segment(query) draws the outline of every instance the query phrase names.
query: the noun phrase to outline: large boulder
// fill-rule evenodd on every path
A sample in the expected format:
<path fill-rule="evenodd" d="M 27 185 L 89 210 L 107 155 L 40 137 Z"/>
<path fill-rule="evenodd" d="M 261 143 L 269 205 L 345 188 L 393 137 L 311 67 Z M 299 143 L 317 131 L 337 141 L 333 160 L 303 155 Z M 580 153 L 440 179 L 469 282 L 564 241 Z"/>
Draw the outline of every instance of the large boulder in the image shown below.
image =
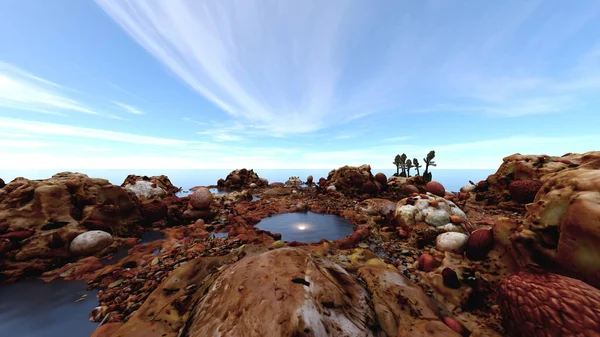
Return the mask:
<path fill-rule="evenodd" d="M 229 173 L 225 179 L 221 179 L 216 183 L 219 188 L 234 190 L 238 189 L 249 188 L 250 184 L 255 184 L 256 187 L 263 187 L 268 185 L 268 181 L 265 179 L 259 177 L 252 169 L 248 170 L 244 168 L 243 169 L 235 170 Z"/>
<path fill-rule="evenodd" d="M 24 273 L 25 269 L 35 269 L 38 273 L 54 267 L 57 258 L 68 258 L 72 255 L 67 246 L 76 236 L 90 229 L 99 229 L 118 235 L 128 235 L 145 222 L 141 213 L 141 205 L 135 194 L 121 187 L 110 184 L 107 180 L 90 178 L 85 174 L 64 172 L 43 180 L 30 180 L 23 178 L 16 178 L 0 190 L 0 235 L 14 236 L 18 233 L 29 233 L 25 239 L 22 234 L 16 235 L 24 238 L 17 240 L 13 238 L 15 242 L 5 254 L 6 258 L 0 260 L 0 269 L 7 279 L 14 280 Z"/>
<path fill-rule="evenodd" d="M 423 222 L 430 226 L 439 228 L 444 227 L 455 229 L 452 216 L 456 219 L 467 219 L 466 214 L 457 206 L 453 202 L 429 193 L 428 194 L 415 196 L 403 199 L 397 203 L 394 215 L 395 223 L 400 226 L 406 228 L 414 227 L 418 222 Z"/>
<path fill-rule="evenodd" d="M 0 178 L 0 189 L 6 186 L 6 185 L 3 179 Z"/>
<path fill-rule="evenodd" d="M 182 189 L 173 185 L 167 175 L 153 176 L 140 176 L 131 174 L 127 176 L 121 186 L 134 191 L 138 197 L 149 199 L 156 196 L 161 197 L 166 195 L 171 196 L 180 191 Z"/>
<path fill-rule="evenodd" d="M 534 155 L 527 155 L 515 154 L 503 158 L 503 162 L 496 172 L 488 177 L 477 186 L 480 193 L 479 199 L 489 199 L 490 203 L 494 203 L 511 200 L 509 185 L 516 180 L 530 180 L 539 181 L 546 176 L 570 168 L 575 168 L 600 158 L 600 151 L 581 154 L 574 154 L 570 153 L 562 156 Z"/>
<path fill-rule="evenodd" d="M 572 276 L 578 277 L 595 286 L 600 288 L 600 151 L 588 157 L 581 157 L 586 162 L 577 167 L 565 169 L 555 173 L 546 175 L 541 178 L 543 184 L 532 203 L 527 205 L 526 223 L 521 232 L 513 238 L 519 242 L 524 242 L 531 253 L 532 258 L 546 267 L 551 268 L 558 266 Z"/>
<path fill-rule="evenodd" d="M 246 258 L 222 271 L 213 281 L 206 294 L 200 301 L 190 319 L 187 336 L 191 337 L 224 335 L 233 336 L 374 336 L 375 314 L 370 304 L 368 293 L 357 281 L 342 268 L 326 259 L 317 257 L 304 250 L 293 248 L 283 248 Z"/>
<path fill-rule="evenodd" d="M 382 190 L 382 186 L 371 172 L 371 167 L 368 165 L 363 165 L 358 167 L 348 166 L 344 166 L 329 172 L 327 180 L 323 187 L 335 186 L 336 191 L 337 191 L 350 196 L 368 194 L 372 196 L 379 194 Z"/>
<path fill-rule="evenodd" d="M 189 204 L 193 209 L 204 210 L 209 208 L 213 201 L 213 195 L 208 188 L 204 187 L 197 187 L 194 191 L 189 200 Z"/>

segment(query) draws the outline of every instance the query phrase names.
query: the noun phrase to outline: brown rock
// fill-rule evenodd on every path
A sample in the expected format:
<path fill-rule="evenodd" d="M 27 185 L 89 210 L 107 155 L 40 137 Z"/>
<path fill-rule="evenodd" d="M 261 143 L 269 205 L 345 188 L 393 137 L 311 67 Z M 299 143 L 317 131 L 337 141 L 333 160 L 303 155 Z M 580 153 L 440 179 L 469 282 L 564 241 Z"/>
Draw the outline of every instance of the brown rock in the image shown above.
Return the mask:
<path fill-rule="evenodd" d="M 408 328 L 401 329 L 396 337 L 460 337 L 461 335 L 450 329 L 447 325 L 440 321 L 423 321 Z"/>
<path fill-rule="evenodd" d="M 113 323 L 107 323 L 100 326 L 94 331 L 90 337 L 110 337 L 124 324 L 120 322 L 115 322 Z"/>
<path fill-rule="evenodd" d="M 167 175 L 153 176 L 150 177 L 146 176 L 138 176 L 133 174 L 127 176 L 124 181 L 121 187 L 125 187 L 129 184 L 134 184 L 139 181 L 147 181 L 152 183 L 153 187 L 157 187 L 163 189 L 167 194 L 172 196 L 176 193 L 180 191 L 181 189 L 173 185 Z"/>
<path fill-rule="evenodd" d="M 480 228 L 473 231 L 469 237 L 466 246 L 466 255 L 470 260 L 477 261 L 482 260 L 486 258 L 489 251 L 493 248 L 494 242 L 494 237 L 493 232 L 491 228 Z"/>
<path fill-rule="evenodd" d="M 16 241 L 20 241 L 30 237 L 34 235 L 33 231 L 24 230 L 22 231 L 15 231 L 0 235 L 0 238 L 11 239 Z"/>
<path fill-rule="evenodd" d="M 429 254 L 423 254 L 418 258 L 419 269 L 426 272 L 430 272 L 436 268 L 438 263 L 437 262 L 433 256 Z"/>
<path fill-rule="evenodd" d="M 456 289 L 460 288 L 461 284 L 455 271 L 448 267 L 447 267 L 442 270 L 442 276 L 444 285 L 449 288 Z"/>
<path fill-rule="evenodd" d="M 534 199 L 537 193 L 540 189 L 542 185 L 541 181 L 534 180 L 517 180 L 510 183 L 509 187 L 509 191 L 512 199 L 517 202 L 524 204 L 531 203 Z"/>
<path fill-rule="evenodd" d="M 445 196 L 445 190 L 444 186 L 440 183 L 436 181 L 431 181 L 427 183 L 425 188 L 426 192 L 428 192 L 438 196 L 443 197 Z"/>
<path fill-rule="evenodd" d="M 425 294 L 423 290 L 397 271 L 376 266 L 364 266 L 358 270 L 359 277 L 364 281 L 371 296 L 379 325 L 387 336 L 410 336 L 405 333 L 426 322 L 439 322 L 435 329 L 430 329 L 437 334 L 422 334 L 422 336 L 438 336 L 457 337 L 461 336 L 451 330 L 439 321 L 440 313 L 434 302 Z"/>
<path fill-rule="evenodd" d="M 500 283 L 498 298 L 507 331 L 510 336 L 597 336 L 600 331 L 600 290 L 593 287 L 579 280 L 551 273 L 539 273 L 528 271 L 523 271 L 506 278 Z"/>
<path fill-rule="evenodd" d="M 411 195 L 414 193 L 420 193 L 419 189 L 414 185 L 410 184 L 404 186 L 403 191 L 405 195 Z"/>
<path fill-rule="evenodd" d="M 321 184 L 321 180 L 318 184 L 322 187 L 327 186 L 335 186 L 337 192 L 352 196 L 359 196 L 368 193 L 372 195 L 379 193 L 379 188 L 376 183 L 377 181 L 371 172 L 371 169 L 369 165 L 363 165 L 358 167 L 348 166 L 344 166 L 330 172 L 329 173 L 326 183 Z"/>
<path fill-rule="evenodd" d="M 0 189 L 6 186 L 6 185 L 3 179 L 0 178 Z"/>
<path fill-rule="evenodd" d="M 0 239 L 0 257 L 1 257 L 12 248 L 13 244 L 12 243 L 9 239 Z"/>
<path fill-rule="evenodd" d="M 225 269 L 214 279 L 206 294 L 199 302 L 190 320 L 188 337 L 224 335 L 231 336 L 285 336 L 304 335 L 325 336 L 334 331 L 340 336 L 374 336 L 371 327 L 375 322 L 375 314 L 369 304 L 368 294 L 360 284 L 341 267 L 327 260 L 315 256 L 303 250 L 295 248 L 280 248 L 259 255 L 248 257 Z"/>
<path fill-rule="evenodd" d="M 309 185 L 309 186 L 313 184 L 313 179 L 314 179 L 312 175 L 309 175 L 306 180 L 306 184 Z"/>
<path fill-rule="evenodd" d="M 548 175 L 543 178 L 543 185 L 534 201 L 526 206 L 527 212 L 525 225 L 522 232 L 515 236 L 531 243 L 526 245 L 535 262 L 540 263 L 545 267 L 551 269 L 557 266 L 592 285 L 600 288 L 600 206 L 600 151 L 595 162 L 584 156 L 586 163 L 574 168 L 566 169 L 554 174 Z"/>
<path fill-rule="evenodd" d="M 195 209 L 201 210 L 208 209 L 213 201 L 213 196 L 209 189 L 205 187 L 198 187 L 193 193 L 190 197 L 189 202 L 190 206 Z"/>
<path fill-rule="evenodd" d="M 366 193 L 370 195 L 375 195 L 379 193 L 379 189 L 376 185 L 376 184 L 371 181 L 366 181 L 362 186 L 362 190 Z"/>
<path fill-rule="evenodd" d="M 30 180 L 23 178 L 17 178 L 0 190 L 0 228 L 8 234 L 18 232 L 27 233 L 28 238 L 20 241 L 19 245 L 14 247 L 15 253 L 4 259 L 2 268 L 11 275 L 11 280 L 15 280 L 29 269 L 35 269 L 37 273 L 53 268 L 57 268 L 56 261 L 68 261 L 71 256 L 66 247 L 76 236 L 86 231 L 86 224 L 102 224 L 102 229 L 110 230 L 113 235 L 130 235 L 143 221 L 140 202 L 134 194 L 121 187 L 110 184 L 107 180 L 90 178 L 86 174 L 63 172 L 43 180 Z M 18 234 L 23 239 L 25 234 Z"/>
<path fill-rule="evenodd" d="M 142 202 L 142 213 L 147 223 L 152 223 L 159 220 L 163 219 L 167 216 L 168 208 L 167 204 L 163 201 L 155 198 L 156 199 L 149 200 Z"/>
<path fill-rule="evenodd" d="M 382 185 L 380 186 L 387 187 L 387 178 L 385 174 L 381 172 L 380 172 L 375 175 L 375 179 Z"/>

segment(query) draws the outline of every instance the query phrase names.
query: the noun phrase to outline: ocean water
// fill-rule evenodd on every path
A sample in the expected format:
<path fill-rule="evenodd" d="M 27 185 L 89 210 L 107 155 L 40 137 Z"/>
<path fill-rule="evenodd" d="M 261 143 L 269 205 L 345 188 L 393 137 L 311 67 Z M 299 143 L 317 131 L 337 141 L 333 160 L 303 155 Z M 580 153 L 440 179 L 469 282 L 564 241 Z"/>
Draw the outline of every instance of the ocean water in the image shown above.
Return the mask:
<path fill-rule="evenodd" d="M 33 169 L 21 170 L 6 170 L 0 168 L 0 177 L 7 183 L 17 177 L 24 177 L 30 179 L 46 179 L 59 172 L 67 171 L 84 173 L 91 177 L 108 179 L 112 184 L 121 185 L 128 174 L 145 175 L 149 176 L 166 174 L 173 184 L 186 190 L 195 186 L 201 186 L 216 185 L 218 179 L 226 177 L 231 171 L 230 169 L 202 169 L 196 170 L 188 169 L 182 170 L 162 169 L 133 169 L 97 170 L 90 169 L 78 170 L 37 170 Z M 433 179 L 443 184 L 447 190 L 456 192 L 463 186 L 468 184 L 470 180 L 474 182 L 485 179 L 489 175 L 495 173 L 493 169 L 462 170 L 450 169 L 433 169 Z M 265 178 L 270 182 L 285 182 L 290 176 L 299 176 L 303 181 L 311 174 L 317 182 L 320 177 L 326 178 L 330 170 L 326 169 L 255 169 L 254 171 L 261 177 Z M 394 167 L 383 169 L 372 169 L 373 174 L 384 172 L 388 177 L 395 173 Z"/>

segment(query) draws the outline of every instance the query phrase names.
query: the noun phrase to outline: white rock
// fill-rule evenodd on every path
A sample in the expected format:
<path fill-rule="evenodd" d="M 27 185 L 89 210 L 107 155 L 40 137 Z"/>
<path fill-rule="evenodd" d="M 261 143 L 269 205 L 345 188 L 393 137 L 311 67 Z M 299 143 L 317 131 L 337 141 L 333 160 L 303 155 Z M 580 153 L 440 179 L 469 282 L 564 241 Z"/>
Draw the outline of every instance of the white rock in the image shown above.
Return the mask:
<path fill-rule="evenodd" d="M 403 223 L 410 226 L 418 222 L 423 221 L 429 225 L 438 228 L 451 222 L 450 217 L 452 215 L 457 215 L 467 220 L 467 215 L 451 201 L 438 197 L 432 194 L 428 194 L 428 197 L 420 197 L 412 198 L 412 204 L 407 203 L 408 198 L 400 201 L 397 205 L 394 214 L 395 218 L 399 220 L 401 219 Z"/>
<path fill-rule="evenodd" d="M 145 199 L 149 199 L 155 196 L 161 197 L 165 195 L 166 191 L 159 187 L 152 187 L 153 182 L 145 181 L 138 181 L 132 185 L 130 184 L 126 185 L 125 188 L 135 193 L 138 198 Z"/>
<path fill-rule="evenodd" d="M 336 187 L 333 185 L 331 185 L 327 187 L 326 191 L 330 192 L 334 192 L 336 191 Z"/>
<path fill-rule="evenodd" d="M 451 223 L 449 223 L 447 224 L 436 228 L 439 230 L 447 232 L 463 232 L 464 230 L 460 227 Z"/>
<path fill-rule="evenodd" d="M 470 185 L 466 185 L 462 187 L 461 186 L 460 192 L 466 193 L 475 192 L 477 187 L 475 186 L 477 185 L 468 184 Z"/>
<path fill-rule="evenodd" d="M 412 205 L 404 205 L 398 209 L 396 209 L 396 216 L 400 216 L 402 224 L 409 226 L 412 226 L 416 224 L 416 213 L 420 213 L 418 208 Z"/>
<path fill-rule="evenodd" d="M 257 186 L 257 184 L 255 183 L 251 183 L 249 186 L 249 188 L 256 188 Z"/>
<path fill-rule="evenodd" d="M 460 254 L 464 251 L 464 247 L 468 240 L 469 236 L 465 234 L 456 232 L 447 232 L 441 234 L 437 236 L 436 241 L 436 248 L 441 251 L 447 252 L 451 252 Z"/>
<path fill-rule="evenodd" d="M 428 225 L 436 227 L 442 226 L 450 222 L 450 214 L 446 210 L 442 209 L 438 209 L 430 207 L 422 211 L 424 216 L 424 220 Z"/>
<path fill-rule="evenodd" d="M 72 254 L 79 255 L 91 255 L 109 246 L 113 241 L 112 235 L 106 232 L 98 230 L 93 230 L 81 234 L 74 238 L 70 245 L 69 249 Z"/>

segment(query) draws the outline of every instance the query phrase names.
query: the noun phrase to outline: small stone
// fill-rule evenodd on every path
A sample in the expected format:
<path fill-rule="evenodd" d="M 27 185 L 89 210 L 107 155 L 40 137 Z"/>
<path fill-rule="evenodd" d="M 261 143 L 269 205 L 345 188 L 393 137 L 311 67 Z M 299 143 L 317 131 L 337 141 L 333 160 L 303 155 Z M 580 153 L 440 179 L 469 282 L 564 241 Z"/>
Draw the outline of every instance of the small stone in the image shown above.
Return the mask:
<path fill-rule="evenodd" d="M 72 254 L 79 255 L 91 255 L 109 246 L 113 241 L 112 235 L 106 232 L 98 230 L 94 230 L 83 233 L 77 236 L 70 244 L 69 250 Z"/>
<path fill-rule="evenodd" d="M 437 236 L 436 241 L 436 247 L 438 250 L 446 252 L 446 251 L 455 253 L 460 254 L 464 251 L 464 248 L 469 238 L 466 234 L 454 232 L 447 232 L 441 234 Z"/>
<path fill-rule="evenodd" d="M 460 288 L 461 284 L 455 271 L 448 267 L 447 267 L 442 270 L 442 276 L 444 285 L 449 288 L 456 289 Z"/>
<path fill-rule="evenodd" d="M 333 185 L 331 185 L 327 187 L 326 191 L 329 192 L 334 192 L 336 191 L 336 187 Z"/>

